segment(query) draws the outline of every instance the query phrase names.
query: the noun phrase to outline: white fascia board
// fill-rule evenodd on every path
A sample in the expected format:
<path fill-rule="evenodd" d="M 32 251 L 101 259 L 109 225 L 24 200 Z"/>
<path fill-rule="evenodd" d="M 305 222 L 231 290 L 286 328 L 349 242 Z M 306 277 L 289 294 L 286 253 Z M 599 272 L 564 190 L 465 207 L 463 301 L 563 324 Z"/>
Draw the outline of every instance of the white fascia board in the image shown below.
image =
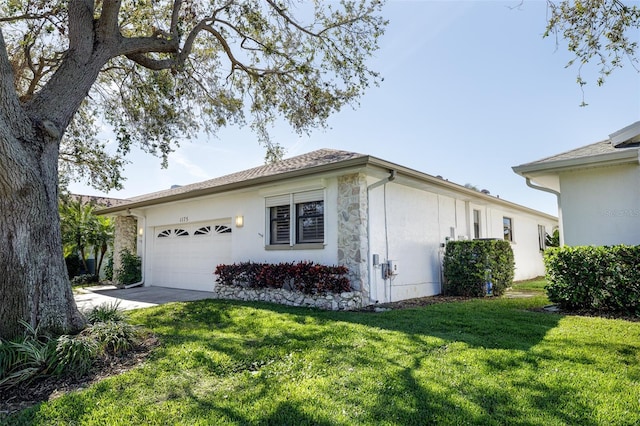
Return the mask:
<path fill-rule="evenodd" d="M 622 144 L 627 143 L 640 142 L 640 120 L 634 123 L 609 135 L 612 145 L 617 147 Z"/>
<path fill-rule="evenodd" d="M 557 172 L 588 167 L 592 167 L 605 166 L 628 163 L 640 163 L 639 155 L 640 149 L 627 149 L 614 152 L 586 157 L 561 160 L 530 164 L 511 167 L 514 172 L 524 177 L 533 177 L 540 174 L 547 174 L 551 172 Z"/>

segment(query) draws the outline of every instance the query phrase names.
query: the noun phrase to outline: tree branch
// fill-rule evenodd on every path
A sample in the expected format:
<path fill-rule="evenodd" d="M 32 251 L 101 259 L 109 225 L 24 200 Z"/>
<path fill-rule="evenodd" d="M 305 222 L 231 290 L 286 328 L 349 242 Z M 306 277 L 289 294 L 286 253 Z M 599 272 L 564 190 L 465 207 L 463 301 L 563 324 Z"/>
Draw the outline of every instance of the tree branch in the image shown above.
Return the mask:
<path fill-rule="evenodd" d="M 182 4 L 182 0 L 175 0 L 174 2 L 171 19 L 170 27 L 169 31 L 174 37 L 178 37 L 178 32 L 179 14 Z"/>
<path fill-rule="evenodd" d="M 116 54 L 113 56 L 126 55 L 126 56 L 130 55 L 150 53 L 178 53 L 179 49 L 179 39 L 174 39 L 168 40 L 164 38 L 154 37 L 136 37 L 132 38 L 121 38 Z"/>
<path fill-rule="evenodd" d="M 68 7 L 69 21 L 69 52 L 76 57 L 76 60 L 88 60 L 91 55 L 94 40 L 93 21 L 94 5 L 92 0 L 71 0 Z"/>
<path fill-rule="evenodd" d="M 112 39 L 115 37 L 119 36 L 118 16 L 121 8 L 121 0 L 103 0 L 101 13 L 96 30 L 97 38 L 102 41 Z"/>
<path fill-rule="evenodd" d="M 48 11 L 41 14 L 26 14 L 14 16 L 4 17 L 0 17 L 0 23 L 7 22 L 12 22 L 30 20 L 39 20 L 51 16 L 55 15 L 59 12 L 55 10 Z"/>
<path fill-rule="evenodd" d="M 17 92 L 14 85 L 14 74 L 12 66 L 8 56 L 3 34 L 0 28 L 0 117 L 1 122 L 12 127 L 16 134 L 25 135 L 28 133 L 26 128 L 21 129 L 17 128 L 20 124 L 24 124 L 27 120 L 16 120 L 16 118 L 26 118 L 25 114 L 20 104 Z"/>
<path fill-rule="evenodd" d="M 125 56 L 139 65 L 145 68 L 156 71 L 170 69 L 176 65 L 176 61 L 173 59 L 167 59 L 157 60 L 149 57 L 141 53 L 133 53 L 125 55 Z"/>

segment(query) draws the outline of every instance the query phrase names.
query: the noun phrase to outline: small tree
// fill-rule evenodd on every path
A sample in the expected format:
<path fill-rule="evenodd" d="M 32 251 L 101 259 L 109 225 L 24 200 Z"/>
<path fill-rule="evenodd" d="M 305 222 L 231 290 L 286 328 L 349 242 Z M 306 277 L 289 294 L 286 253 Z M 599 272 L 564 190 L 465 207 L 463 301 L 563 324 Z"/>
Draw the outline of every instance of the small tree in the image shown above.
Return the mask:
<path fill-rule="evenodd" d="M 64 251 L 66 253 L 77 253 L 80 257 L 85 273 L 89 273 L 87 262 L 87 250 L 90 249 L 93 230 L 96 225 L 96 217 L 93 213 L 93 206 L 88 203 L 82 203 L 81 199 L 65 198 L 60 203 L 61 228 Z"/>
<path fill-rule="evenodd" d="M 83 203 L 79 198 L 75 199 L 69 196 L 62 198 L 60 205 L 61 229 L 65 258 L 74 253 L 79 255 L 85 273 L 89 273 L 87 258 L 88 252 L 93 251 L 95 264 L 94 274 L 97 280 L 106 253 L 113 240 L 114 234 L 114 225 L 111 218 L 94 215 L 95 206 L 91 203 Z"/>

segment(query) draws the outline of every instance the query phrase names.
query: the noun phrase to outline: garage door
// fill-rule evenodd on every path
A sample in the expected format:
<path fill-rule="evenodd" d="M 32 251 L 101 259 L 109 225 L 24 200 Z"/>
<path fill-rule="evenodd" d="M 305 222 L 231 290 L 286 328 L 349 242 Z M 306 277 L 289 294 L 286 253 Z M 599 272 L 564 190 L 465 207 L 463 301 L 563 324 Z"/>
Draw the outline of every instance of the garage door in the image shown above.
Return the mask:
<path fill-rule="evenodd" d="M 152 258 L 152 275 L 150 285 L 157 286 L 208 291 L 213 290 L 215 279 L 214 272 L 216 265 L 231 262 L 231 236 L 232 228 L 229 222 L 219 223 L 213 222 L 186 226 L 180 225 L 156 227 L 154 235 L 154 248 Z"/>

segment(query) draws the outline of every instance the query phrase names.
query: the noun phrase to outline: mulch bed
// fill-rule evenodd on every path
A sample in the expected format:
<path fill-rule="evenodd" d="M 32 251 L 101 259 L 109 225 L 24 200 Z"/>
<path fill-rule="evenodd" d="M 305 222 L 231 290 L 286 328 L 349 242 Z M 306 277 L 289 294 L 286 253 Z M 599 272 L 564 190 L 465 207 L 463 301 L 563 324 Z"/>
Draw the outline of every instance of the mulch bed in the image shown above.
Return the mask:
<path fill-rule="evenodd" d="M 43 378 L 27 384 L 26 383 L 7 389 L 0 389 L 0 423 L 3 417 L 17 412 L 42 402 L 53 400 L 69 392 L 83 389 L 106 378 L 117 375 L 130 370 L 144 362 L 152 350 L 160 344 L 156 337 L 147 337 L 129 352 L 120 356 L 113 356 L 99 359 L 87 375 L 77 378 L 72 376 L 50 377 Z"/>

